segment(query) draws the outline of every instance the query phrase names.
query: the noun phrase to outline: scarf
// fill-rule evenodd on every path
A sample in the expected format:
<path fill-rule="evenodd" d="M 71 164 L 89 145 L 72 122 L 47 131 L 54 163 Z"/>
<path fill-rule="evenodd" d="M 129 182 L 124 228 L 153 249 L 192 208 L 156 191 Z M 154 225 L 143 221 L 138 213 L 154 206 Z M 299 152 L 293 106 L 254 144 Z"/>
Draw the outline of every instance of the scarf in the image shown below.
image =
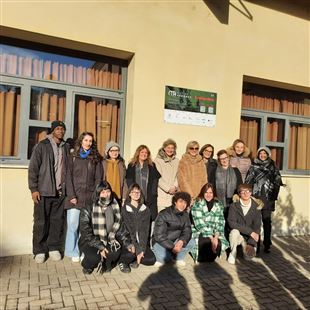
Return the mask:
<path fill-rule="evenodd" d="M 94 235 L 98 236 L 105 246 L 109 246 L 111 249 L 115 248 L 119 248 L 120 244 L 116 239 L 115 236 L 120 226 L 120 221 L 121 217 L 118 203 L 114 200 L 111 204 L 106 204 L 103 200 L 99 200 L 97 204 L 93 204 L 92 221 L 93 225 L 93 229 Z"/>
<path fill-rule="evenodd" d="M 223 203 L 224 207 L 229 207 L 227 206 L 226 205 L 226 198 L 231 198 L 235 192 L 237 187 L 237 178 L 233 168 L 232 167 L 228 167 L 228 169 L 225 169 L 220 166 L 218 166 L 216 170 L 216 190 L 218 199 Z"/>
<path fill-rule="evenodd" d="M 158 157 L 162 159 L 163 160 L 165 161 L 163 162 L 170 162 L 175 159 L 175 155 L 174 155 L 171 157 L 167 156 L 167 155 L 164 150 L 165 149 L 160 149 L 158 153 Z"/>
<path fill-rule="evenodd" d="M 206 201 L 207 209 L 208 207 L 208 211 L 209 213 L 212 209 L 214 204 L 214 199 L 210 200 L 212 201 Z"/>
<path fill-rule="evenodd" d="M 115 160 L 107 159 L 106 162 L 107 163 L 106 168 L 106 179 L 109 183 L 110 184 L 113 191 L 119 200 L 121 197 L 121 188 L 120 177 L 119 168 L 118 163 L 119 165 L 119 160 Z"/>
<path fill-rule="evenodd" d="M 85 150 L 82 148 L 80 148 L 80 150 L 79 154 L 82 159 L 83 159 L 87 158 L 91 151 L 91 147 L 89 150 Z"/>
<path fill-rule="evenodd" d="M 145 201 L 147 200 L 147 190 L 148 180 L 149 170 L 147 162 L 144 162 L 142 168 L 139 163 L 135 166 L 135 174 L 136 178 L 135 178 L 137 183 L 141 188 Z"/>

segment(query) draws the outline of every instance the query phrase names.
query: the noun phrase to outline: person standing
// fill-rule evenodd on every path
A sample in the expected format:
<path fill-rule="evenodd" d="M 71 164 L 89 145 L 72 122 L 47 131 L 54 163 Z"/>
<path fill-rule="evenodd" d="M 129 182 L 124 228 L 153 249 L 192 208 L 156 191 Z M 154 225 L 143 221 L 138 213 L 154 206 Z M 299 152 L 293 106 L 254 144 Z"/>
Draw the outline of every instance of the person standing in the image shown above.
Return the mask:
<path fill-rule="evenodd" d="M 208 180 L 210 183 L 210 180 L 214 180 L 215 178 L 215 173 L 217 166 L 218 165 L 216 160 L 213 158 L 214 154 L 214 149 L 213 145 L 209 144 L 205 144 L 200 150 L 199 153 L 203 158 L 207 172 Z"/>
<path fill-rule="evenodd" d="M 167 207 L 171 206 L 172 197 L 178 190 L 177 172 L 179 163 L 179 159 L 176 156 L 176 150 L 177 146 L 175 141 L 171 139 L 167 139 L 159 150 L 157 155 L 154 161 L 156 165 L 157 169 L 161 175 L 158 185 L 158 211 L 160 211 Z"/>
<path fill-rule="evenodd" d="M 264 233 L 264 238 L 263 242 L 264 246 L 264 251 L 269 254 L 272 243 L 271 238 L 271 224 L 272 222 L 271 217 L 272 213 L 275 209 L 275 202 L 278 198 L 278 195 L 280 190 L 280 186 L 284 186 L 279 169 L 276 166 L 274 161 L 270 158 L 271 152 L 268 147 L 260 147 L 257 152 L 257 156 L 249 169 L 248 173 L 246 177 L 245 183 L 249 184 L 253 186 L 253 196 L 263 201 L 265 207 L 261 210 Z"/>
<path fill-rule="evenodd" d="M 103 179 L 107 181 L 111 186 L 111 187 L 116 199 L 121 205 L 123 200 L 124 200 L 127 193 L 127 184 L 125 180 L 126 173 L 125 160 L 121 157 L 120 152 L 120 148 L 119 144 L 113 141 L 109 141 L 106 145 L 105 150 L 105 155 L 103 161 Z"/>
<path fill-rule="evenodd" d="M 83 132 L 76 141 L 73 151 L 69 158 L 66 179 L 66 197 L 65 208 L 67 211 L 67 227 L 65 247 L 65 255 L 71 258 L 73 262 L 79 262 L 80 256 L 78 245 L 79 229 L 78 231 L 79 223 L 80 210 L 86 207 L 86 205 L 90 200 L 93 192 L 96 186 L 102 179 L 103 170 L 101 162 L 102 158 L 97 149 L 96 142 L 92 133 L 88 132 Z"/>
<path fill-rule="evenodd" d="M 52 121 L 50 132 L 45 139 L 39 142 L 34 149 L 30 159 L 28 174 L 28 183 L 34 205 L 33 242 L 33 252 L 36 263 L 44 263 L 48 255 L 54 261 L 59 261 L 61 258 L 61 252 L 63 248 L 64 213 L 65 175 L 69 152 L 69 148 L 63 139 L 65 134 L 66 128 L 65 124 L 61 121 Z"/>

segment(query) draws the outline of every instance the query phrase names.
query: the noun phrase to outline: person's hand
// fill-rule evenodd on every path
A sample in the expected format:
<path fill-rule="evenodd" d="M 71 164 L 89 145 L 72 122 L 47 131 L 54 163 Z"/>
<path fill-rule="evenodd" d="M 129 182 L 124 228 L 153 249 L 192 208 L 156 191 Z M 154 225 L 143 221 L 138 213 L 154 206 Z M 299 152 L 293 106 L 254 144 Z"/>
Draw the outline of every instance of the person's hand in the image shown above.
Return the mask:
<path fill-rule="evenodd" d="M 37 191 L 31 193 L 32 199 L 34 202 L 34 203 L 38 203 L 40 200 L 40 193 Z"/>
<path fill-rule="evenodd" d="M 100 251 L 100 255 L 105 258 L 108 258 L 106 256 L 109 252 L 105 247 L 104 249 Z"/>
<path fill-rule="evenodd" d="M 179 253 L 181 250 L 183 246 L 184 242 L 181 240 L 177 241 L 177 242 L 172 250 L 173 253 Z"/>
<path fill-rule="evenodd" d="M 168 192 L 169 194 L 173 195 L 177 192 L 177 188 L 174 186 L 170 188 Z"/>
<path fill-rule="evenodd" d="M 252 232 L 250 236 L 257 242 L 258 242 L 259 238 L 259 234 L 258 234 L 254 232 Z"/>
<path fill-rule="evenodd" d="M 129 247 L 128 250 L 130 253 L 134 254 L 135 252 L 135 247 L 133 245 Z"/>
<path fill-rule="evenodd" d="M 74 205 L 78 204 L 77 203 L 77 199 L 76 198 L 72 198 L 70 201 L 70 203 L 72 203 Z"/>
<path fill-rule="evenodd" d="M 141 260 L 144 256 L 144 252 L 142 252 L 138 254 L 137 257 L 137 263 L 140 264 Z"/>
<path fill-rule="evenodd" d="M 211 239 L 212 249 L 213 253 L 217 253 L 216 252 L 218 245 L 218 237 L 216 236 Z"/>

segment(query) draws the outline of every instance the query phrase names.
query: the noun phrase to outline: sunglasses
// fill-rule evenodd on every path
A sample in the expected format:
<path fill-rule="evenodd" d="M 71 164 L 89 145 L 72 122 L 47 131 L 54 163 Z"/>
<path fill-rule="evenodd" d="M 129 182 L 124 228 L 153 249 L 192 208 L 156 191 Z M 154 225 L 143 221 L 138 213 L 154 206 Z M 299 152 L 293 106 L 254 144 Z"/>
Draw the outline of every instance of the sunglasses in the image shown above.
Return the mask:
<path fill-rule="evenodd" d="M 188 149 L 193 150 L 199 150 L 199 148 L 197 147 L 191 147 Z"/>

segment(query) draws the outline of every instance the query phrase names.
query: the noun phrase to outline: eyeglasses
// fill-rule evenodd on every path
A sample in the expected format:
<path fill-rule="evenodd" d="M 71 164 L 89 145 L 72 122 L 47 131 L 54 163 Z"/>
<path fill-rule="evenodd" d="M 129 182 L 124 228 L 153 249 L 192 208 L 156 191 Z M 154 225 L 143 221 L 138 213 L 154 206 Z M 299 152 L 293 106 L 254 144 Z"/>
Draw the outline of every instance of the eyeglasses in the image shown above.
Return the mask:
<path fill-rule="evenodd" d="M 188 149 L 193 150 L 199 150 L 199 147 L 191 147 Z"/>
<path fill-rule="evenodd" d="M 225 158 L 219 158 L 220 161 L 223 161 L 229 158 L 227 157 L 223 157 Z"/>
<path fill-rule="evenodd" d="M 142 193 L 139 191 L 131 191 L 131 194 L 140 195 Z"/>
<path fill-rule="evenodd" d="M 109 152 L 119 152 L 119 150 L 117 149 L 110 149 Z"/>
<path fill-rule="evenodd" d="M 248 194 L 252 192 L 249 190 L 242 190 L 238 193 L 243 194 Z"/>
<path fill-rule="evenodd" d="M 204 152 L 211 153 L 214 151 L 206 149 L 205 148 Z"/>

